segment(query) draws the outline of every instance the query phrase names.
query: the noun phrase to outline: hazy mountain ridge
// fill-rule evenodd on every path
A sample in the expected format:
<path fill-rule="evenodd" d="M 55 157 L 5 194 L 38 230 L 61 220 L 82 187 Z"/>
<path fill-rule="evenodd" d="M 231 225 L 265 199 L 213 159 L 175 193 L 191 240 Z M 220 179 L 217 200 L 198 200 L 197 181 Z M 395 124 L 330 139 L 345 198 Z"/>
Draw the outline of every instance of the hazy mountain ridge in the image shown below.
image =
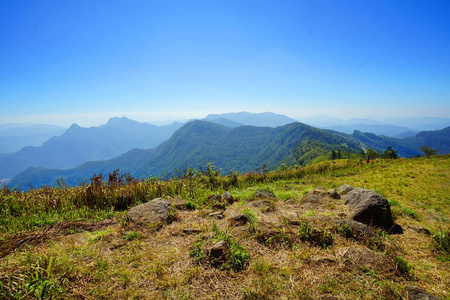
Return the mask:
<path fill-rule="evenodd" d="M 173 132 L 181 126 L 180 122 L 165 126 L 158 126 L 130 120 L 126 118 L 112 118 L 104 125 L 97 127 L 84 128 L 74 124 L 61 135 L 50 139 L 44 143 L 41 147 L 26 147 L 0 161 L 0 178 L 11 178 L 29 167 L 40 167 L 62 169 L 72 168 L 83 163 L 88 161 L 109 159 L 120 155 L 134 148 L 151 148 L 155 147 L 171 136 Z"/>
<path fill-rule="evenodd" d="M 370 132 L 379 135 L 383 135 L 391 137 L 402 138 L 412 136 L 421 131 L 428 131 L 439 130 L 450 126 L 450 118 L 393 118 L 376 120 L 360 118 L 354 118 L 349 120 L 345 120 L 324 115 L 319 115 L 313 117 L 305 118 L 301 118 L 300 121 L 313 126 L 324 129 L 328 129 L 350 134 L 354 131 Z"/>
<path fill-rule="evenodd" d="M 235 112 L 233 113 L 211 114 L 204 118 L 203 120 L 213 122 L 218 119 L 226 119 L 237 123 L 242 125 L 246 125 L 267 127 L 273 127 L 282 126 L 291 123 L 298 122 L 298 120 L 290 118 L 284 115 L 270 112 L 257 113 L 243 112 Z"/>
<path fill-rule="evenodd" d="M 64 133 L 66 128 L 60 126 L 44 124 L 33 125 L 9 124 L 3 124 L 0 130 L 0 153 L 4 154 L 8 153 L 10 154 L 18 151 L 24 147 L 29 146 L 40 146 L 47 140 L 54 136 L 57 136 Z"/>
<path fill-rule="evenodd" d="M 204 167 L 207 161 L 213 162 L 224 174 L 233 171 L 247 171 L 254 170 L 266 164 L 268 168 L 272 168 L 284 162 L 291 163 L 300 157 L 296 147 L 306 140 L 314 140 L 330 147 L 339 147 L 346 150 L 361 151 L 356 142 L 339 134 L 318 129 L 298 122 L 278 127 L 267 127 L 241 126 L 233 129 L 219 124 L 199 120 L 187 123 L 174 133 L 172 137 L 153 150 L 133 150 L 113 159 L 102 161 L 86 163 L 74 169 L 59 172 L 55 170 L 46 170 L 39 168 L 31 168 L 15 177 L 10 183 L 10 187 L 19 186 L 25 189 L 30 182 L 34 187 L 43 184 L 53 184 L 57 178 L 63 177 L 71 185 L 77 184 L 80 180 L 87 180 L 95 173 L 108 174 L 117 168 L 130 173 L 135 177 L 162 176 L 167 172 L 172 173 L 177 169 L 181 170 L 187 167 L 197 168 L 200 166 Z"/>

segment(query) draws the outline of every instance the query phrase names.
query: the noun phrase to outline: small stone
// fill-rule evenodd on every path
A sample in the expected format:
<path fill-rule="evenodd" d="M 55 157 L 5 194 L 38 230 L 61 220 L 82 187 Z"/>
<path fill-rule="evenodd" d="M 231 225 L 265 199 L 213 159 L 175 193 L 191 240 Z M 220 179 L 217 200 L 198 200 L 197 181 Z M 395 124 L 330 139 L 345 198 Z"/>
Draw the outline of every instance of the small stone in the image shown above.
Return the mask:
<path fill-rule="evenodd" d="M 228 204 L 233 204 L 235 201 L 232 195 L 227 190 L 222 196 L 222 200 Z"/>

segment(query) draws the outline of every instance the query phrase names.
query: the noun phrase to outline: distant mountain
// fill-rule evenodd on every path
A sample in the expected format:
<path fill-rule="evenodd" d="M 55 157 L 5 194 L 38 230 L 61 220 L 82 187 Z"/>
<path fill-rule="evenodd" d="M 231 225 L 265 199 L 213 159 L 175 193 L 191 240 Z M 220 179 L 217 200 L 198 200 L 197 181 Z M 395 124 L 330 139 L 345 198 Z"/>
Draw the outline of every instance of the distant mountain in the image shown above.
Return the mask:
<path fill-rule="evenodd" d="M 430 131 L 439 130 L 450 126 L 450 118 L 438 118 L 427 117 L 423 118 L 389 118 L 381 121 L 386 123 L 401 126 L 412 128 L 418 131 Z"/>
<path fill-rule="evenodd" d="M 389 146 L 398 151 L 398 155 L 402 157 L 407 157 L 419 155 L 424 155 L 420 151 L 420 147 L 426 145 L 438 150 L 438 154 L 443 154 L 450 153 L 450 127 L 448 127 L 443 129 L 434 131 L 426 131 L 420 132 L 414 136 L 400 139 L 382 136 L 378 136 L 372 133 L 364 133 L 356 130 L 352 135 L 355 139 L 362 143 L 363 146 L 367 148 L 371 148 L 378 151 L 384 151 L 388 145 Z"/>
<path fill-rule="evenodd" d="M 271 112 L 258 113 L 240 112 L 235 113 L 211 114 L 204 118 L 203 120 L 213 122 L 218 119 L 226 119 L 243 125 L 260 126 L 265 126 L 274 127 L 280 126 L 299 121 L 280 114 L 276 114 Z"/>
<path fill-rule="evenodd" d="M 182 126 L 181 122 L 165 126 L 157 126 L 146 123 L 142 123 L 123 118 L 116 118 L 109 119 L 107 124 L 97 127 L 83 128 L 74 124 L 60 136 L 54 137 L 45 142 L 41 147 L 26 147 L 16 153 L 5 158 L 0 163 L 0 178 L 11 178 L 29 167 L 39 167 L 65 169 L 71 168 L 88 161 L 104 160 L 118 156 L 134 148 L 142 148 L 147 149 L 155 147 L 165 140 L 169 138 L 175 130 Z"/>
<path fill-rule="evenodd" d="M 10 124 L 3 124 L 0 128 L 0 153 L 11 153 L 16 152 L 24 147 L 29 146 L 40 146 L 47 140 L 54 136 L 61 135 L 66 129 L 66 128 L 54 125 L 48 125 L 44 124 L 38 125 Z"/>
<path fill-rule="evenodd" d="M 371 119 L 353 118 L 355 119 L 345 120 L 324 115 L 319 115 L 313 117 L 305 118 L 301 118 L 300 121 L 309 125 L 325 129 L 329 129 L 348 133 L 352 130 L 357 130 L 365 132 L 370 132 L 382 135 L 393 136 L 409 131 L 414 132 L 438 130 L 450 126 L 450 118 L 432 118 L 428 117 L 424 118 L 391 118 L 375 120 Z"/>
<path fill-rule="evenodd" d="M 206 119 L 206 118 L 204 119 L 210 122 L 226 126 L 227 127 L 233 128 L 238 127 L 244 125 L 244 124 L 236 122 L 233 121 L 228 119 L 222 118 L 212 119 L 214 118 Z"/>
<path fill-rule="evenodd" d="M 298 122 L 274 128 L 268 127 L 243 126 L 232 128 L 209 122 L 197 120 L 187 123 L 173 134 L 171 138 L 153 150 L 133 150 L 113 159 L 105 161 L 89 162 L 70 170 L 45 170 L 41 168 L 30 168 L 18 175 L 8 184 L 12 187 L 16 186 L 27 188 L 29 182 L 34 187 L 47 184 L 54 184 L 57 179 L 63 177 L 69 185 L 75 185 L 81 180 L 87 180 L 95 173 L 107 174 L 116 169 L 120 169 L 131 174 L 135 177 L 162 176 L 167 172 L 169 173 L 189 167 L 197 168 L 205 165 L 207 161 L 212 162 L 224 173 L 232 171 L 245 171 L 254 170 L 266 164 L 269 169 L 282 164 L 306 163 L 315 157 L 327 153 L 333 149 L 358 152 L 362 150 L 355 141 L 340 134 L 318 129 Z"/>
<path fill-rule="evenodd" d="M 348 134 L 352 134 L 355 130 L 365 132 L 369 132 L 373 133 L 377 135 L 383 135 L 391 137 L 395 137 L 400 135 L 413 136 L 419 132 L 414 130 L 410 128 L 397 126 L 394 125 L 378 124 L 369 125 L 365 124 L 354 124 L 350 125 L 345 125 L 327 126 L 319 127 L 323 129 L 328 129 Z M 409 135 L 406 133 L 410 133 Z"/>
<path fill-rule="evenodd" d="M 396 138 L 401 139 L 408 137 L 414 136 L 418 133 L 417 132 L 411 131 L 407 131 L 402 133 L 401 133 L 394 136 L 392 137 Z"/>

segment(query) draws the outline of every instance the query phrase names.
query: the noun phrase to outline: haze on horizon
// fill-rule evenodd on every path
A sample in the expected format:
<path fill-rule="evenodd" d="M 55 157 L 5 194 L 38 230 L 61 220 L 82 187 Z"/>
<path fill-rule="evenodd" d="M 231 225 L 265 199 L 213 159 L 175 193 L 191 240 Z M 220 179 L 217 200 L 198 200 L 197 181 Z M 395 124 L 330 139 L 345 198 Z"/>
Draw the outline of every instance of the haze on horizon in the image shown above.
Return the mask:
<path fill-rule="evenodd" d="M 204 117 L 211 113 L 272 111 L 296 119 L 324 114 L 343 119 L 370 117 L 376 119 L 387 117 L 450 117 L 450 1 L 423 2 L 415 1 L 284 1 L 280 2 L 255 0 L 200 1 L 18 1 L 0 2 L 0 123 L 44 123 L 68 126 L 73 122 L 83 126 L 95 126 L 105 123 L 110 117 L 123 116 L 143 122 L 154 123 Z"/>

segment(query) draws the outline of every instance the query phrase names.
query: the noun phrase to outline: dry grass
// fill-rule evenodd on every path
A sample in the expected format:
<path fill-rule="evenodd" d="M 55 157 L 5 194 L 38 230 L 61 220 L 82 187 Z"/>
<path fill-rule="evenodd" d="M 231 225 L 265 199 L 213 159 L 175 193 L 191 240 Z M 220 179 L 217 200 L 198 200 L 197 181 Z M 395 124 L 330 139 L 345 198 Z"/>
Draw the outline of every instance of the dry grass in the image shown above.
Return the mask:
<path fill-rule="evenodd" d="M 0 295 L 7 299 L 14 299 L 13 292 L 35 272 L 40 271 L 43 275 L 33 283 L 36 288 L 20 294 L 20 299 L 38 299 L 39 287 L 46 286 L 47 292 L 43 298 L 66 299 L 367 299 L 406 299 L 405 285 L 414 284 L 444 298 L 450 298 L 450 269 L 448 261 L 442 261 L 433 246 L 432 237 L 419 229 L 419 225 L 433 232 L 449 229 L 449 206 L 450 158 L 419 160 L 376 161 L 371 165 L 342 174 L 326 176 L 310 174 L 297 180 L 281 180 L 263 185 L 270 186 L 276 195 L 285 193 L 288 185 L 290 194 L 299 197 L 288 203 L 277 200 L 269 210 L 251 205 L 251 197 L 243 192 L 248 187 L 230 192 L 241 196 L 240 201 L 228 208 L 223 219 L 207 216 L 212 211 L 207 208 L 177 211 L 177 220 L 157 230 L 128 223 L 123 214 L 100 222 L 69 222 L 50 225 L 41 230 L 13 235 L 3 235 L 0 247 L 0 281 L 3 285 Z M 344 183 L 377 190 L 390 200 L 396 202 L 396 222 L 405 229 L 403 234 L 391 235 L 379 231 L 377 237 L 383 245 L 382 250 L 361 241 L 346 238 L 333 228 L 329 220 L 347 217 L 347 210 L 340 200 L 321 204 L 302 202 L 299 196 L 316 187 L 335 188 Z M 241 271 L 223 270 L 197 262 L 189 255 L 199 234 L 211 234 L 214 222 L 222 230 L 231 234 L 250 254 L 249 264 Z M 231 224 L 228 217 L 241 212 L 250 208 L 256 216 L 255 226 L 261 228 L 265 222 L 274 225 L 281 237 L 267 242 L 261 241 L 248 224 Z M 333 238 L 332 246 L 322 248 L 298 237 L 302 221 L 329 232 Z M 388 262 L 381 266 L 368 268 L 363 257 L 344 257 L 342 251 L 351 247 L 368 247 L 375 253 L 382 253 Z M 402 275 L 392 262 L 395 257 L 399 257 L 412 267 L 409 276 Z M 417 215 L 414 219 L 405 209 L 413 210 Z"/>

